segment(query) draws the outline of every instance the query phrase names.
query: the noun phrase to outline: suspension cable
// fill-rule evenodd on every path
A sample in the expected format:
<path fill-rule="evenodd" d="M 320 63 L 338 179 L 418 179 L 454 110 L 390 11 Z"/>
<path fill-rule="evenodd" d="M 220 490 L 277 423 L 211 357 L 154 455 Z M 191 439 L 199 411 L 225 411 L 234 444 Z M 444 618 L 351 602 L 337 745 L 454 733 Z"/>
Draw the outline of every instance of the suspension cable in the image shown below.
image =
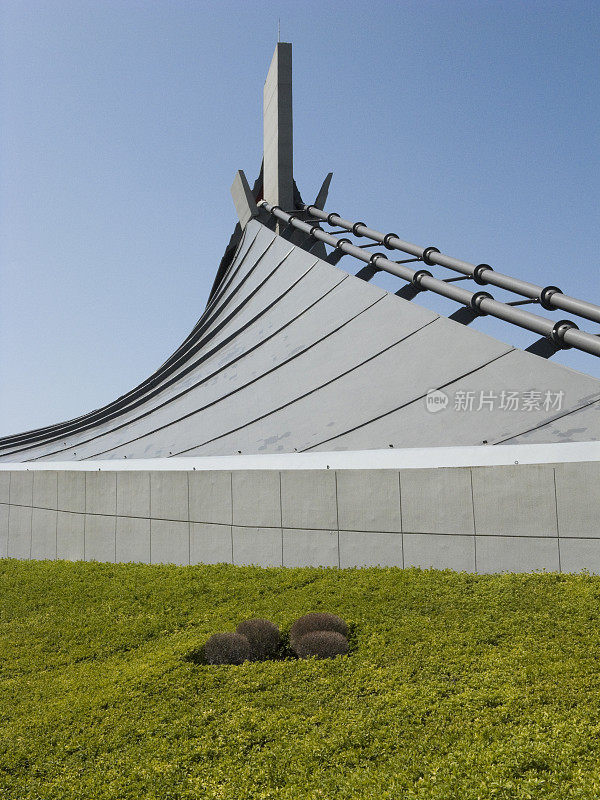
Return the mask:
<path fill-rule="evenodd" d="M 472 309 L 478 315 L 490 315 L 549 338 L 560 349 L 576 348 L 600 357 L 600 338 L 592 334 L 579 330 L 576 324 L 570 320 L 553 321 L 494 299 L 489 293 L 482 291 L 474 293 L 450 283 L 435 278 L 426 270 L 413 270 L 406 266 L 389 260 L 383 253 L 369 253 L 345 239 L 338 238 L 324 231 L 316 224 L 304 222 L 294 213 L 288 213 L 264 200 L 259 203 L 268 213 L 319 240 L 370 265 L 375 270 L 383 270 L 399 277 L 421 290 L 429 290 L 446 297 Z M 432 263 L 428 260 L 430 248 L 420 248 L 409 243 L 401 242 L 403 251 L 416 256 L 427 264 Z M 356 234 L 383 236 L 369 229 L 362 223 L 351 224 L 342 219 L 342 226 L 348 230 L 360 227 L 369 232 Z M 309 210 L 316 217 L 319 210 L 310 205 Z M 391 243 L 392 236 L 386 235 L 387 242 L 381 241 L 386 246 Z M 335 224 L 340 224 L 338 215 L 332 215 L 338 218 Z"/>
<path fill-rule="evenodd" d="M 542 287 L 496 271 L 488 264 L 475 265 L 443 254 L 435 247 L 422 247 L 402 240 L 394 233 L 384 234 L 368 227 L 362 222 L 353 223 L 340 217 L 338 213 L 322 211 L 314 206 L 304 206 L 313 216 L 351 232 L 358 237 L 366 237 L 382 244 L 388 249 L 396 249 L 419 257 L 428 265 L 439 265 L 462 273 L 472 278 L 480 285 L 490 284 L 539 301 L 546 310 L 560 309 L 596 322 L 600 322 L 600 306 L 566 295 L 556 286 Z"/>

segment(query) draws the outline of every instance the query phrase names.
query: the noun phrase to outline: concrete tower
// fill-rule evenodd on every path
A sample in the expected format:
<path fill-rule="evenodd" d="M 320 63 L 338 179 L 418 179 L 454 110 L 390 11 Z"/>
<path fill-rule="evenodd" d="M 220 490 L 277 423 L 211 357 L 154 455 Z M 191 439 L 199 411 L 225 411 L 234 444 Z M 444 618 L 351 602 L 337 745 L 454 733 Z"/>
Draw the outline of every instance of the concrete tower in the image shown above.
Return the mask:
<path fill-rule="evenodd" d="M 263 194 L 265 199 L 287 211 L 294 211 L 293 186 L 293 130 L 292 107 L 292 44 L 280 41 L 276 46 L 264 87 L 264 175 Z"/>

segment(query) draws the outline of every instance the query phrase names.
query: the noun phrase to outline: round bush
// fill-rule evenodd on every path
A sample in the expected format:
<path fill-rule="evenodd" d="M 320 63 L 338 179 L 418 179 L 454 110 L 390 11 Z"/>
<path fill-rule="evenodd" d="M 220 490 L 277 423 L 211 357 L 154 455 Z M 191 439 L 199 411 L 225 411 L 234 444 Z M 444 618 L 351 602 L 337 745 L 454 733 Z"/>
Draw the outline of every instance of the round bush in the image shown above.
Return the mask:
<path fill-rule="evenodd" d="M 295 646 L 304 635 L 310 632 L 317 631 L 334 631 L 346 637 L 348 633 L 348 627 L 345 621 L 335 614 L 324 612 L 311 612 L 299 618 L 292 626 L 290 630 L 290 645 L 295 651 Z"/>
<path fill-rule="evenodd" d="M 250 645 L 248 639 L 241 634 L 228 632 L 229 633 L 217 633 L 210 637 L 204 646 L 204 657 L 209 664 L 233 664 L 238 665 L 247 660 L 251 660 L 252 655 Z"/>
<path fill-rule="evenodd" d="M 236 632 L 246 637 L 250 645 L 252 655 L 255 660 L 263 660 L 271 657 L 275 655 L 278 649 L 280 642 L 280 633 L 278 627 L 267 619 L 256 618 L 243 621 L 237 627 Z"/>
<path fill-rule="evenodd" d="M 320 658 L 332 658 L 338 655 L 343 655 L 348 653 L 349 645 L 345 636 L 338 632 L 329 630 L 329 631 L 320 630 L 307 633 L 299 639 L 295 648 L 296 654 L 301 658 L 315 657 Z"/>

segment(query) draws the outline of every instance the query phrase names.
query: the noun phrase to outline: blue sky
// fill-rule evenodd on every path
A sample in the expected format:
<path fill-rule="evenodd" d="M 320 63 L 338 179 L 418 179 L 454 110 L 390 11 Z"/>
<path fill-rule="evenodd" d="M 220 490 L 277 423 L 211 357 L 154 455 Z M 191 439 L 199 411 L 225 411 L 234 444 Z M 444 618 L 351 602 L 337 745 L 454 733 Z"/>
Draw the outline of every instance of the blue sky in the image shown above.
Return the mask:
<path fill-rule="evenodd" d="M 590 2 L 301 2 L 208 2 L 177 0 L 2 0 L 2 93 L 0 259 L 0 434 L 12 433 L 79 415 L 114 399 L 156 370 L 198 319 L 236 219 L 228 188 L 238 167 L 254 180 L 262 155 L 262 88 L 281 22 L 281 38 L 294 44 L 295 177 L 306 201 L 312 199 L 327 171 L 335 172 L 328 207 L 421 245 L 435 245 L 444 252 L 540 283 L 560 285 L 565 292 L 600 303 L 599 251 L 599 65 L 600 5 Z M 487 318 L 475 326 L 521 347 L 535 337 Z M 600 359 L 568 350 L 553 360 L 600 377 Z M 427 297 L 422 301 L 445 314 L 457 306 Z M 385 277 L 380 284 L 395 291 L 400 283 Z"/>

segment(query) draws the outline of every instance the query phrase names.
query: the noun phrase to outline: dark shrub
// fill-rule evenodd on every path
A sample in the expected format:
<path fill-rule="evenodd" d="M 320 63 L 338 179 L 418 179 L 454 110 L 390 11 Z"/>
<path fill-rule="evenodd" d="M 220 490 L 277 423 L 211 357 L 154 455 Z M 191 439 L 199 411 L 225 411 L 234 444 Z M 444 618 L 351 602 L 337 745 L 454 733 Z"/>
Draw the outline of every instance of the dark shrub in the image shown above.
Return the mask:
<path fill-rule="evenodd" d="M 267 619 L 256 618 L 243 621 L 237 627 L 236 632 L 246 637 L 250 645 L 252 655 L 255 660 L 261 660 L 272 657 L 276 654 L 280 644 L 280 635 L 278 627 Z"/>
<path fill-rule="evenodd" d="M 320 630 L 307 633 L 299 639 L 295 647 L 296 654 L 301 658 L 307 658 L 313 656 L 319 658 L 330 658 L 348 653 L 349 647 L 348 641 L 341 633 L 329 630 L 328 631 Z"/>
<path fill-rule="evenodd" d="M 299 618 L 292 626 L 289 633 L 290 639 L 290 645 L 294 651 L 295 646 L 304 635 L 310 632 L 317 631 L 334 631 L 346 637 L 348 633 L 348 627 L 344 620 L 335 614 L 324 612 L 311 612 Z"/>
<path fill-rule="evenodd" d="M 228 632 L 229 633 L 217 633 L 210 637 L 204 646 L 204 657 L 208 664 L 240 664 L 247 660 L 251 660 L 251 649 L 247 638 L 241 634 Z"/>

